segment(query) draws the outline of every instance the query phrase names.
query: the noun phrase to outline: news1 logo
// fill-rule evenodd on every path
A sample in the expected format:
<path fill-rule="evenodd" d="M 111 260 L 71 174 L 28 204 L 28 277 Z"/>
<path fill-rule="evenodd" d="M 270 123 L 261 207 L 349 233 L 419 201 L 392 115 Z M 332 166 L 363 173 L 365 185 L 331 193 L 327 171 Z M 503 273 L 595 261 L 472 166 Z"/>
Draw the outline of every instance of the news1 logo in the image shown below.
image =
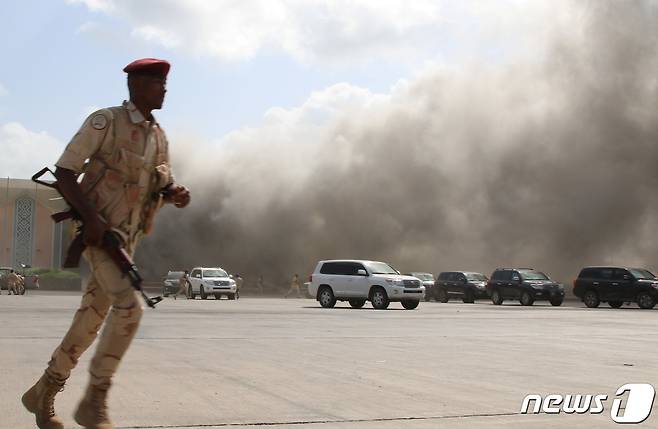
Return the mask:
<path fill-rule="evenodd" d="M 543 412 L 547 414 L 558 414 L 562 412 L 569 414 L 600 414 L 605 411 L 608 395 L 603 394 L 593 395 L 589 394 L 585 395 L 578 394 L 570 395 L 551 394 L 544 397 L 536 394 L 530 394 L 525 397 L 522 403 L 520 414 L 526 414 L 530 413 L 536 414 Z M 655 397 L 655 388 L 650 384 L 625 384 L 617 389 L 610 412 L 610 417 L 614 422 L 622 424 L 636 424 L 645 421 L 651 413 Z"/>

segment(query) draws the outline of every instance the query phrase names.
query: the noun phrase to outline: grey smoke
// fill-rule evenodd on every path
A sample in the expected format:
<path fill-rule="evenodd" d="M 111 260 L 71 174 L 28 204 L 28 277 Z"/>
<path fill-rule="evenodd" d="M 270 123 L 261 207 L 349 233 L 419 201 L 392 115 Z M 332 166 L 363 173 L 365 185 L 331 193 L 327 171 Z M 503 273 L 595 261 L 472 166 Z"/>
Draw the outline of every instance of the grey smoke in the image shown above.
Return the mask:
<path fill-rule="evenodd" d="M 574 2 L 572 28 L 556 27 L 546 46 L 534 55 L 506 64 L 465 65 L 458 69 L 436 69 L 418 78 L 385 99 L 340 113 L 336 120 L 291 130 L 277 129 L 274 135 L 247 129 L 212 151 L 192 157 L 193 140 L 172 140 L 177 175 L 193 189 L 193 204 L 183 212 L 166 208 L 158 220 L 154 234 L 145 241 L 136 258 L 150 276 L 161 276 L 167 269 L 215 264 L 245 275 L 248 283 L 261 273 L 270 285 L 283 285 L 296 271 L 305 279 L 320 258 L 364 258 L 388 261 L 403 271 L 467 269 L 489 274 L 496 266 L 533 266 L 569 284 L 584 264 L 616 263 L 657 268 L 656 222 L 658 169 L 658 81 L 658 7 L 656 2 Z"/>

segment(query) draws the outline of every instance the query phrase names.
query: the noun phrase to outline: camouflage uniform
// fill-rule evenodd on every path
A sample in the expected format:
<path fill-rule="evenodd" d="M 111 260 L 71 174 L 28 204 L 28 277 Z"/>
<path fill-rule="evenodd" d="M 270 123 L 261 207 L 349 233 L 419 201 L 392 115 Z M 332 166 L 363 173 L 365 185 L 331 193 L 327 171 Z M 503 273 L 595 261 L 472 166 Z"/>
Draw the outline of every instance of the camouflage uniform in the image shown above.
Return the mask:
<path fill-rule="evenodd" d="M 169 166 L 168 144 L 165 134 L 156 121 L 148 121 L 132 102 L 125 101 L 122 106 L 103 109 L 91 114 L 66 148 L 56 166 L 84 174 L 80 188 L 99 213 L 122 238 L 127 252 L 132 256 L 141 235 L 149 232 L 155 212 L 162 204 L 162 196 L 155 200 L 151 195 L 174 181 Z M 91 274 L 79 308 L 75 314 L 72 324 L 61 343 L 55 350 L 42 379 L 24 395 L 23 402 L 28 409 L 36 414 L 39 427 L 60 428 L 61 424 L 39 423 L 40 415 L 31 409 L 38 409 L 35 398 L 52 394 L 53 385 L 62 387 L 82 354 L 93 342 L 105 321 L 105 325 L 90 366 L 90 385 L 75 417 L 78 422 L 86 417 L 80 415 L 83 403 L 104 400 L 112 378 L 137 330 L 143 311 L 142 299 L 104 250 L 89 246 L 83 254 L 91 269 Z M 94 427 L 112 428 L 107 416 L 101 416 L 97 421 L 108 422 Z M 50 413 L 54 416 L 52 398 L 48 398 Z"/>
<path fill-rule="evenodd" d="M 300 298 L 301 296 L 300 289 L 299 278 L 297 274 L 295 274 L 291 282 L 290 287 L 290 288 L 286 294 L 285 297 L 286 299 L 291 293 L 296 292 L 297 297 Z"/>
<path fill-rule="evenodd" d="M 174 294 L 174 299 L 176 299 L 178 294 L 182 294 L 187 297 L 188 296 L 187 291 L 189 280 L 189 276 L 187 272 L 186 272 L 179 278 L 178 283 L 179 283 L 179 287 L 178 291 Z"/>
<path fill-rule="evenodd" d="M 11 272 L 11 273 L 7 275 L 7 283 L 8 293 L 10 296 L 13 292 L 13 294 L 18 295 L 19 286 L 20 278 L 15 272 Z"/>
<path fill-rule="evenodd" d="M 236 298 L 239 298 L 239 296 L 242 286 L 244 282 L 243 278 L 239 275 L 237 275 L 235 279 L 236 285 Z"/>

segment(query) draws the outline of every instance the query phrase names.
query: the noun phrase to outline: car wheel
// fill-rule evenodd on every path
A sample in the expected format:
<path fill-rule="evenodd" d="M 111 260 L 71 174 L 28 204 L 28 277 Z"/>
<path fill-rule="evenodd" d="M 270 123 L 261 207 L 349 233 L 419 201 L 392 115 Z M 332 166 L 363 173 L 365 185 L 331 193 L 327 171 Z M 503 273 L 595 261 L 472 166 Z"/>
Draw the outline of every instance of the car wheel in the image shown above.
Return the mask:
<path fill-rule="evenodd" d="M 597 293 L 596 292 L 592 290 L 588 290 L 583 296 L 583 301 L 588 308 L 595 308 L 599 306 L 600 302 L 600 300 Z"/>
<path fill-rule="evenodd" d="M 194 300 L 196 296 L 191 285 L 191 283 L 188 287 L 188 298 Z"/>
<path fill-rule="evenodd" d="M 609 301 L 608 304 L 611 308 L 618 308 L 622 307 L 623 303 L 623 301 Z"/>
<path fill-rule="evenodd" d="M 169 295 L 166 291 L 166 289 L 163 289 L 162 295 L 164 296 L 162 297 L 168 297 Z"/>
<path fill-rule="evenodd" d="M 380 287 L 378 287 L 373 290 L 371 297 L 372 306 L 376 309 L 386 309 L 389 305 L 390 301 L 385 290 Z"/>
<path fill-rule="evenodd" d="M 491 300 L 492 298 L 492 303 L 495 305 L 501 305 L 503 302 L 503 297 L 501 293 L 496 289 L 492 292 Z"/>
<path fill-rule="evenodd" d="M 205 299 L 204 300 L 208 298 L 208 296 L 205 291 L 203 286 L 201 286 L 200 289 L 200 295 L 201 299 Z"/>
<path fill-rule="evenodd" d="M 466 290 L 462 299 L 463 302 L 466 303 L 474 303 L 474 294 L 472 290 Z"/>
<path fill-rule="evenodd" d="M 334 308 L 336 301 L 336 299 L 331 288 L 330 287 L 324 286 L 319 290 L 318 295 L 318 300 L 323 308 Z"/>
<path fill-rule="evenodd" d="M 227 296 L 229 300 L 235 300 L 236 298 L 235 294 L 230 294 Z"/>
<path fill-rule="evenodd" d="M 412 310 L 418 307 L 419 303 L 419 300 L 402 300 L 401 303 L 404 308 L 408 310 Z"/>
<path fill-rule="evenodd" d="M 365 305 L 366 301 L 365 299 L 350 299 L 349 302 L 352 308 L 361 308 Z"/>
<path fill-rule="evenodd" d="M 214 296 L 216 300 L 220 300 L 222 295 L 220 294 L 214 294 Z"/>
<path fill-rule="evenodd" d="M 520 303 L 525 306 L 532 306 L 534 302 L 534 298 L 529 292 L 525 291 L 523 291 L 520 297 Z"/>
<path fill-rule="evenodd" d="M 563 302 L 563 298 L 561 297 L 557 298 L 554 298 L 550 299 L 550 302 L 552 306 L 561 306 L 561 305 Z"/>
<path fill-rule="evenodd" d="M 443 288 L 438 288 L 436 294 L 436 299 L 437 301 L 442 303 L 446 303 L 449 301 L 449 297 L 446 290 Z"/>
<path fill-rule="evenodd" d="M 641 292 L 637 297 L 637 302 L 640 308 L 645 309 L 651 309 L 656 305 L 656 301 L 649 293 L 645 292 Z"/>

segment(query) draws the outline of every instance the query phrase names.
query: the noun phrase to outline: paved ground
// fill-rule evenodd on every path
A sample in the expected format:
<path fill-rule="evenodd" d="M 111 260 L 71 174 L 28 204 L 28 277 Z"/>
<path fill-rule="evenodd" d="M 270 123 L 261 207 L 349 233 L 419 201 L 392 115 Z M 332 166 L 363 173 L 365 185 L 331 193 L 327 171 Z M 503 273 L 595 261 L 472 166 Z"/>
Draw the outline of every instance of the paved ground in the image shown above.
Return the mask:
<path fill-rule="evenodd" d="M 528 308 L 513 304 L 497 307 L 490 304 L 422 303 L 416 311 L 406 311 L 394 303 L 388 311 L 352 310 L 341 304 L 333 310 L 321 309 L 314 300 L 245 298 L 236 301 L 164 300 L 155 311 L 147 309 L 138 336 L 123 363 L 110 396 L 110 411 L 116 425 L 122 428 L 218 428 L 251 427 L 341 429 L 438 428 L 595 428 L 618 427 L 608 416 L 616 389 L 626 383 L 651 383 L 658 388 L 658 310 L 620 309 L 587 309 L 575 302 L 556 308 L 540 304 Z M 34 427 L 32 418 L 20 405 L 19 396 L 38 376 L 68 325 L 81 296 L 75 293 L 31 293 L 23 297 L 0 295 L 0 428 L 22 429 Z M 522 397 L 529 394 L 609 394 L 606 411 L 599 415 L 520 415 Z M 84 387 L 90 353 L 85 355 L 55 404 L 70 428 L 76 428 L 71 416 Z M 639 427 L 658 428 L 658 409 L 654 413 Z"/>

